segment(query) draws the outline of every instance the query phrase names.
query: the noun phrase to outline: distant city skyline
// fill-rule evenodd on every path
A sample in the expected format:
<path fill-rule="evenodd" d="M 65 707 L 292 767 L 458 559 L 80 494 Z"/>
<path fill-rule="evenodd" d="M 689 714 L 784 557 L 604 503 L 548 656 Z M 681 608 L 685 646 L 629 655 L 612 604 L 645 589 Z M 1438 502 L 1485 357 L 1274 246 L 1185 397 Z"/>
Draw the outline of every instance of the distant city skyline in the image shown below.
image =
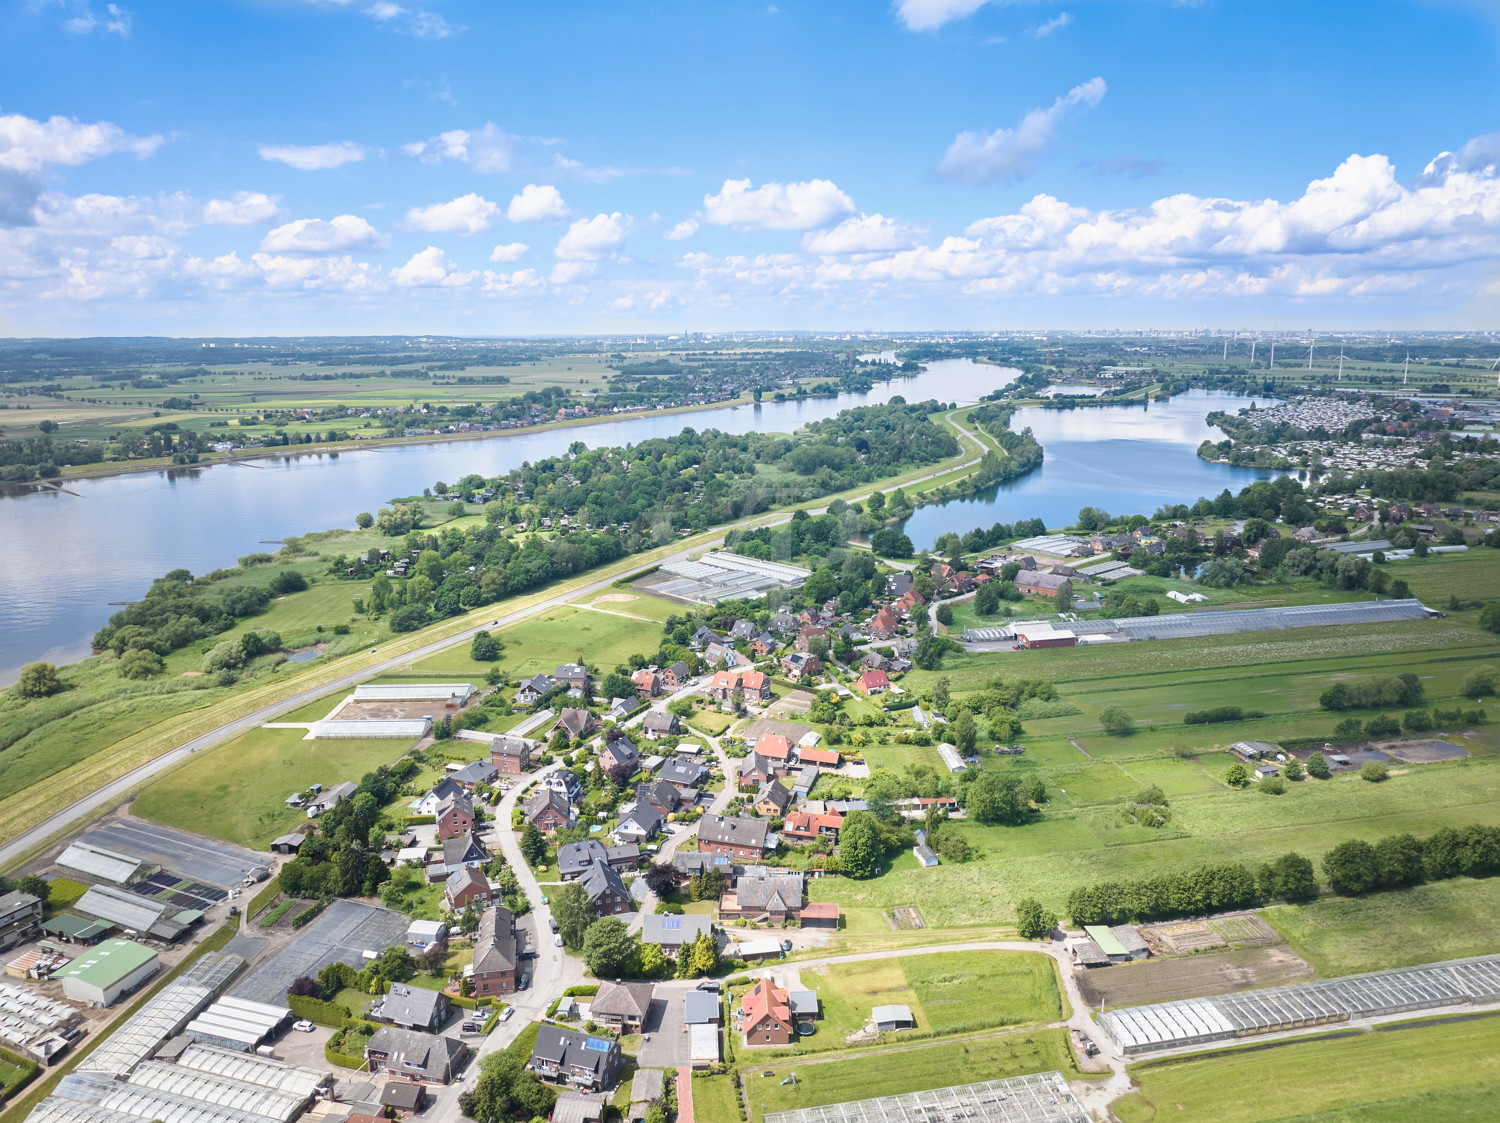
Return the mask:
<path fill-rule="evenodd" d="M 0 11 L 7 74 L 0 82 L 0 335 L 593 334 L 759 331 L 1061 330 L 1150 324 L 1162 330 L 1487 330 L 1500 324 L 1500 10 L 1479 0 L 1375 0 L 1356 9 L 1328 3 L 994 2 L 979 0 L 521 5 L 445 0 L 224 0 L 211 4 L 27 0 Z"/>

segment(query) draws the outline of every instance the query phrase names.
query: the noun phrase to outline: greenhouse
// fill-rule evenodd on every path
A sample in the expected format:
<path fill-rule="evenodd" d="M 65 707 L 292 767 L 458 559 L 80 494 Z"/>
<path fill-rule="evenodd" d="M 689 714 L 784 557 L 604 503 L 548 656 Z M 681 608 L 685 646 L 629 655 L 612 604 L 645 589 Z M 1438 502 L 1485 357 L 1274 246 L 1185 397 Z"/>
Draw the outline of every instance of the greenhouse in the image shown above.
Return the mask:
<path fill-rule="evenodd" d="M 765 1114 L 765 1123 L 1090 1123 L 1092 1118 L 1059 1072 L 1052 1071 L 1006 1079 L 913 1092 L 886 1097 Z"/>

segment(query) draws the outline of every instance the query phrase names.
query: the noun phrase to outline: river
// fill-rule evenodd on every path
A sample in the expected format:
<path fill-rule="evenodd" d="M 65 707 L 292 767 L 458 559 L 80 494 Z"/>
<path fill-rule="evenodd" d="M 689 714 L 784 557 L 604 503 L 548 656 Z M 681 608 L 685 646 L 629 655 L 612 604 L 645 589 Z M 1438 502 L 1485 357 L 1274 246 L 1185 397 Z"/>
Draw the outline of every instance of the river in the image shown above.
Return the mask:
<path fill-rule="evenodd" d="M 9 488 L 0 499 L 0 533 L 11 545 L 0 607 L 0 686 L 15 681 L 23 664 L 42 659 L 61 664 L 87 656 L 92 635 L 116 609 L 110 603 L 137 599 L 155 578 L 179 566 L 201 573 L 232 565 L 246 553 L 275 550 L 267 541 L 352 524 L 359 511 L 374 511 L 394 497 L 418 493 L 438 480 L 453 481 L 471 473 L 494 477 L 528 462 L 561 454 L 576 440 L 592 447 L 623 445 L 677 433 L 686 427 L 732 432 L 787 432 L 854 406 L 881 403 L 898 394 L 913 402 L 931 399 L 968 405 L 1017 377 L 1020 371 L 961 360 L 932 361 L 921 374 L 879 384 L 867 393 L 724 407 L 672 415 L 651 415 L 493 437 L 276 457 L 195 469 L 179 468 L 68 482 L 68 494 L 40 488 Z"/>

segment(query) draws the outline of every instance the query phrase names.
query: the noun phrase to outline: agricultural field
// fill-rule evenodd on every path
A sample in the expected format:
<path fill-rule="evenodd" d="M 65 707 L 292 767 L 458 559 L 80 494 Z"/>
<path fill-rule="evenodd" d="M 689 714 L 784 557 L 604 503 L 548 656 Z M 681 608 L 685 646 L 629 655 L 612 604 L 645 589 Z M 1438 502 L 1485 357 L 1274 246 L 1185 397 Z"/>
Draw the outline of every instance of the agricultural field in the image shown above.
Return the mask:
<path fill-rule="evenodd" d="M 1096 1010 L 1101 1002 L 1110 1007 L 1134 1006 L 1305 981 L 1314 977 L 1313 968 L 1288 947 L 1282 946 L 1263 948 L 1241 948 L 1200 953 L 1188 956 L 1149 960 L 1080 972 L 1077 979 L 1082 997 Z"/>
<path fill-rule="evenodd" d="M 482 675 L 493 665 L 511 679 L 529 678 L 539 673 L 552 673 L 558 664 L 582 659 L 606 674 L 615 667 L 626 664 L 632 654 L 654 652 L 661 643 L 661 625 L 658 621 L 562 605 L 498 633 L 506 648 L 497 663 L 479 663 L 469 658 L 467 647 L 454 647 L 414 665 L 415 670 L 424 674 Z"/>
<path fill-rule="evenodd" d="M 1495 919 L 1500 916 L 1500 878 L 1475 881 L 1458 880 L 1375 894 L 1362 898 L 1330 898 L 1303 905 L 1268 908 L 1260 913 L 1323 976 L 1344 975 L 1495 953 Z"/>
<path fill-rule="evenodd" d="M 1482 1015 L 1466 1020 L 1406 1024 L 1375 1032 L 1351 1032 L 1134 1065 L 1129 1071 L 1141 1090 L 1111 1105 L 1122 1123 L 1141 1123 L 1166 1118 L 1192 1123 L 1338 1123 L 1492 1119 L 1500 1082 L 1500 1015 Z"/>

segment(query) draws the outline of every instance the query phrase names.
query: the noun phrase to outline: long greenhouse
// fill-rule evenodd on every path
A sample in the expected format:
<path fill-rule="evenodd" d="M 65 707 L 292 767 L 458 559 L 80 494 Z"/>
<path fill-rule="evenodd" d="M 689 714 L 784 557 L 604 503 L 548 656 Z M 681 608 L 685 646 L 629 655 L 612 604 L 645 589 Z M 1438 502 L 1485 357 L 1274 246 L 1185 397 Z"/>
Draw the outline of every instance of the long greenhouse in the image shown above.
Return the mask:
<path fill-rule="evenodd" d="M 1092 1118 L 1059 1072 L 1051 1071 L 1017 1077 L 766 1114 L 764 1123 L 1090 1123 Z"/>

